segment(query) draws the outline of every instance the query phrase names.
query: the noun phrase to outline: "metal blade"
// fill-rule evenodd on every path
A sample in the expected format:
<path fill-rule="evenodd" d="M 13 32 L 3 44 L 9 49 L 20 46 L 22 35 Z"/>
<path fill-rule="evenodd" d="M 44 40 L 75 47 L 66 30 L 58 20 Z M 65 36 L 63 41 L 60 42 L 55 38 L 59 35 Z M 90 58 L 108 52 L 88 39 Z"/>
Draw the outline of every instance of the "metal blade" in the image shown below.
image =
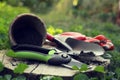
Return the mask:
<path fill-rule="evenodd" d="M 66 42 L 71 48 L 72 46 L 73 52 L 80 53 L 82 51 L 87 52 L 85 53 L 90 52 L 92 52 L 95 56 L 99 56 L 104 54 L 105 51 L 104 50 L 102 47 L 94 43 L 90 43 L 79 40 L 77 40 L 72 38 L 68 38 L 67 37 Z"/>
<path fill-rule="evenodd" d="M 71 51 L 72 49 L 68 44 L 64 42 L 59 40 L 59 39 L 54 38 L 54 41 L 60 49 L 64 50 Z"/>
<path fill-rule="evenodd" d="M 72 68 L 73 66 L 77 66 L 79 69 L 83 63 L 84 65 L 84 63 L 78 61 L 72 58 L 70 62 L 67 64 L 62 64 L 62 66 L 64 66 L 68 68 Z"/>

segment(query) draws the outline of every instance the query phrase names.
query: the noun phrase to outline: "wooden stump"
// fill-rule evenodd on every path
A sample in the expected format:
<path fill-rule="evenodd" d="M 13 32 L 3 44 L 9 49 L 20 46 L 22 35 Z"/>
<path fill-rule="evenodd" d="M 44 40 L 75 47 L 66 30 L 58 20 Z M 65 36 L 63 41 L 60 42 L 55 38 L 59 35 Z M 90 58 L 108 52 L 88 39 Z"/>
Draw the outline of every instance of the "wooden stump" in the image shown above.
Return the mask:
<path fill-rule="evenodd" d="M 24 75 L 28 77 L 26 78 L 30 78 L 30 80 L 38 80 L 38 76 L 43 75 L 49 75 L 56 76 L 60 76 L 65 78 L 65 80 L 72 80 L 72 77 L 80 71 L 70 69 L 70 68 L 63 67 L 61 66 L 57 66 L 49 65 L 47 64 L 34 61 L 30 62 L 32 61 L 20 60 L 14 59 L 10 57 L 7 57 L 5 54 L 6 51 L 5 50 L 1 50 L 0 53 L 0 61 L 4 63 L 2 64 L 6 67 L 5 68 L 0 74 L 0 75 L 11 74 L 14 76 L 15 74 L 13 72 L 14 69 L 17 65 L 18 64 L 22 62 L 26 63 L 26 65 L 27 63 L 29 67 L 24 71 Z M 88 73 L 94 71 L 92 70 L 96 67 L 94 65 L 93 69 L 89 70 Z"/>
<path fill-rule="evenodd" d="M 29 74 L 30 73 L 36 75 L 46 75 L 61 76 L 66 76 L 67 77 L 75 75 L 78 71 L 67 68 L 60 66 L 55 66 L 42 63 L 36 62 L 37 63 L 33 62 L 35 63 L 30 63 L 30 64 L 26 61 L 23 62 L 28 63 L 28 65 L 29 67 L 23 72 Z M 18 64 L 21 62 L 22 62 L 22 60 L 18 60 L 14 59 L 11 58 L 6 56 L 5 54 L 5 50 L 1 51 L 0 52 L 0 61 L 2 61 L 5 67 L 6 68 L 11 70 L 15 70 L 14 69 L 17 65 Z"/>

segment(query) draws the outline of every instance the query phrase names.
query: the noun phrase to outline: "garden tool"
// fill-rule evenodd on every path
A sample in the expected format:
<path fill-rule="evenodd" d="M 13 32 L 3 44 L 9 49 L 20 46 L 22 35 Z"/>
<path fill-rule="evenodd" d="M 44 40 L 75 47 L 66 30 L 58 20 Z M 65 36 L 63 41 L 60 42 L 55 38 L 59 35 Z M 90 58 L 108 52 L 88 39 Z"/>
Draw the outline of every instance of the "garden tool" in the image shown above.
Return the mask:
<path fill-rule="evenodd" d="M 89 65 L 93 64 L 96 65 L 100 64 L 101 65 L 106 65 L 110 62 L 109 61 L 108 59 L 105 59 L 100 56 L 96 56 L 92 53 L 94 52 L 89 52 L 81 51 L 81 53 L 79 49 L 76 53 L 75 49 L 74 51 L 64 52 L 59 52 L 57 51 L 56 50 L 57 49 L 48 49 L 37 46 L 29 45 L 16 45 L 18 46 L 14 46 L 12 49 L 17 52 L 22 51 L 30 51 L 34 52 L 32 51 L 45 54 L 49 54 L 47 53 L 50 52 L 52 50 L 54 50 L 57 52 L 53 53 L 56 54 L 62 54 L 60 53 L 65 54 L 69 55 L 74 61 L 74 59 L 80 62 L 82 62 Z M 75 63 L 73 62 L 75 61 L 71 62 L 71 63 Z"/>
<path fill-rule="evenodd" d="M 82 40 L 86 42 L 95 43 L 99 45 L 105 49 L 105 51 L 112 50 L 114 49 L 114 46 L 112 42 L 110 42 L 112 41 L 108 39 L 103 35 L 98 35 L 92 38 L 93 37 L 88 37 L 80 33 L 76 32 L 65 32 L 61 34 L 58 35 L 61 37 L 69 37 L 73 38 L 77 40 Z"/>
<path fill-rule="evenodd" d="M 90 43 L 82 41 L 83 40 L 77 40 L 72 38 L 68 38 L 67 37 L 66 42 L 70 47 L 72 47 L 74 53 L 80 53 L 78 54 L 82 53 L 87 53 L 91 55 L 98 56 L 103 55 L 105 51 L 104 50 L 102 47 L 94 43 Z M 83 55 L 84 55 L 85 54 L 83 54 Z"/>
<path fill-rule="evenodd" d="M 100 45 L 93 43 L 86 42 L 82 40 L 77 40 L 73 38 L 67 37 L 63 36 L 65 37 L 61 36 L 56 36 L 56 38 L 60 40 L 62 42 L 64 42 L 68 44 L 72 49 L 70 52 L 71 52 L 71 56 L 73 54 L 79 56 L 81 56 L 78 54 L 85 55 L 91 54 L 88 56 L 92 55 L 95 56 L 99 56 L 104 54 L 105 52 L 105 51 Z M 83 54 L 83 53 L 87 53 L 88 54 Z M 69 52 L 69 54 L 70 54 L 70 53 Z"/>
<path fill-rule="evenodd" d="M 105 59 L 100 55 L 103 55 L 105 52 L 105 50 L 100 46 L 94 43 L 85 42 L 81 40 L 77 40 L 72 38 L 67 38 L 66 41 L 66 43 L 72 47 L 73 51 L 72 53 L 74 53 L 74 55 L 72 54 L 73 55 L 69 54 L 69 55 L 76 60 L 80 61 L 89 65 L 92 65 L 90 64 L 95 65 L 100 65 L 107 66 L 110 62 L 110 60 L 109 59 Z"/>
<path fill-rule="evenodd" d="M 51 35 L 47 33 L 47 39 L 50 41 L 55 42 L 53 43 L 57 44 L 57 48 L 67 51 L 71 51 L 72 49 L 69 45 L 62 41 L 60 41 L 60 40 L 55 38 Z"/>
<path fill-rule="evenodd" d="M 20 51 L 32 51 L 41 53 L 46 54 L 48 54 L 49 51 L 54 50 L 56 51 L 55 54 L 62 54 L 60 53 L 66 54 L 73 58 L 74 59 L 79 61 L 80 62 L 86 63 L 86 64 L 90 63 L 91 65 L 91 63 L 96 64 L 104 64 L 108 63 L 108 60 L 102 58 L 102 56 L 99 60 L 99 58 L 97 58 L 101 56 L 96 56 L 93 52 L 87 52 L 89 51 L 85 52 L 87 51 L 74 50 L 73 48 L 73 51 L 65 52 L 63 51 L 59 52 L 55 50 L 57 49 L 48 49 L 37 46 L 29 45 L 19 45 L 12 47 L 13 50 L 17 52 Z M 69 37 L 68 39 L 67 41 L 70 42 L 68 41 L 69 39 Z"/>
<path fill-rule="evenodd" d="M 61 65 L 66 67 L 71 68 L 74 66 L 76 66 L 80 68 L 83 63 L 79 62 L 80 61 L 75 60 L 68 55 L 63 53 L 60 53 L 58 54 L 54 52 L 56 51 L 52 50 L 51 50 L 47 53 L 49 54 L 46 54 L 34 51 L 20 51 L 14 52 L 11 50 L 9 51 L 8 51 L 6 55 L 10 57 L 21 59 L 34 60 L 45 62 L 51 65 Z"/>

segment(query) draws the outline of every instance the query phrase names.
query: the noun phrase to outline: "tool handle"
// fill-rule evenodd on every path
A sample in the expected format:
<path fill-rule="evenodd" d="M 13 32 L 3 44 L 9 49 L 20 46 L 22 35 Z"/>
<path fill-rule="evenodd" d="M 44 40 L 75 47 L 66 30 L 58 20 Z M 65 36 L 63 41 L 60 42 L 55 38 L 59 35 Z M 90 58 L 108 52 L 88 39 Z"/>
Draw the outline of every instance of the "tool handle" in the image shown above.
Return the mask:
<path fill-rule="evenodd" d="M 53 36 L 47 33 L 47 39 L 57 44 L 58 48 L 59 48 L 66 51 L 71 51 L 73 49 L 68 45 L 66 43 L 54 38 Z"/>
<path fill-rule="evenodd" d="M 41 53 L 48 54 L 49 51 L 53 49 L 40 48 L 42 47 L 34 45 L 22 44 L 20 44 L 18 45 L 10 47 L 13 49 L 11 50 L 18 51 L 35 51 Z"/>
<path fill-rule="evenodd" d="M 15 58 L 27 59 L 38 60 L 46 62 L 51 58 L 51 56 L 42 54 L 36 52 L 26 51 L 17 51 L 19 52 L 8 51 L 7 54 L 7 56 Z"/>
<path fill-rule="evenodd" d="M 71 57 L 65 54 L 58 54 L 60 55 L 56 54 L 52 55 L 48 55 L 40 53 L 28 51 L 20 51 L 18 52 L 8 51 L 6 55 L 10 57 L 16 58 L 27 59 L 36 60 L 45 62 L 49 64 L 56 65 L 66 64 L 70 62 L 71 61 Z"/>
<path fill-rule="evenodd" d="M 47 39 L 53 42 L 54 38 L 53 36 L 47 33 Z"/>

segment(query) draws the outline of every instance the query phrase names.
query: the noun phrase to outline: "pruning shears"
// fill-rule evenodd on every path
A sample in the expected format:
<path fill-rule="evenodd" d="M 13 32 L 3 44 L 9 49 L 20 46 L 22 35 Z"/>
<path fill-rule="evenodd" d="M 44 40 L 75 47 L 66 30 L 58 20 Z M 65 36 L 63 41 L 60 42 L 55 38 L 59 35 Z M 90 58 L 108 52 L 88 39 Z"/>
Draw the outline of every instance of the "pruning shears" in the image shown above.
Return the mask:
<path fill-rule="evenodd" d="M 50 50 L 45 52 L 47 53 L 43 53 L 35 51 L 21 50 L 20 50 L 20 46 L 19 49 L 20 51 L 15 51 L 17 52 L 11 51 L 13 50 L 8 51 L 6 55 L 10 57 L 23 59 L 27 59 L 41 61 L 51 65 L 61 65 L 66 67 L 71 68 L 74 66 L 76 66 L 80 68 L 83 63 L 80 62 L 72 58 L 68 55 L 64 53 L 58 53 L 54 50 Z M 38 50 L 42 49 L 41 50 L 45 48 L 41 48 Z"/>

